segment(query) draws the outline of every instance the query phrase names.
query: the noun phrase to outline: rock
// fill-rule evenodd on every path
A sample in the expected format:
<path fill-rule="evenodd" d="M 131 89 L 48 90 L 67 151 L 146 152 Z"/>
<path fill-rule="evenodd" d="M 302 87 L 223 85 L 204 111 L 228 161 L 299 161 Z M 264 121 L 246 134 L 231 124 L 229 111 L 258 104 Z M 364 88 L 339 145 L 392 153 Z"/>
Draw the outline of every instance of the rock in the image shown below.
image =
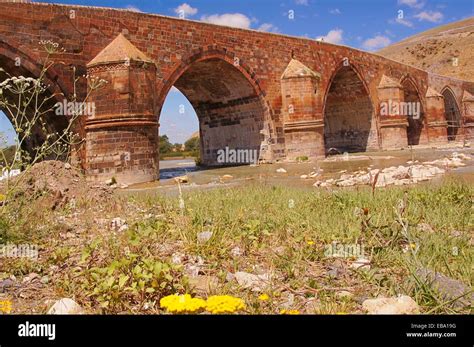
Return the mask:
<path fill-rule="evenodd" d="M 370 270 L 370 264 L 371 264 L 370 260 L 361 257 L 354 261 L 350 264 L 350 267 L 357 270 Z"/>
<path fill-rule="evenodd" d="M 213 232 L 209 231 L 204 231 L 206 232 L 201 232 L 197 234 L 197 239 L 198 243 L 203 244 L 210 240 L 213 234 Z"/>
<path fill-rule="evenodd" d="M 213 276 L 197 275 L 199 276 L 191 277 L 189 279 L 189 283 L 197 293 L 202 294 L 207 294 L 207 293 L 215 291 L 217 289 L 219 282 L 217 277 Z"/>
<path fill-rule="evenodd" d="M 30 273 L 30 274 L 23 278 L 22 283 L 26 283 L 34 281 L 35 279 L 39 278 L 39 275 L 36 273 Z"/>
<path fill-rule="evenodd" d="M 242 252 L 240 248 L 238 247 L 234 247 L 230 252 L 232 257 L 240 257 L 242 254 Z"/>
<path fill-rule="evenodd" d="M 128 229 L 128 224 L 127 226 L 126 221 L 118 217 L 115 218 L 110 221 L 110 228 L 113 230 L 120 232 L 122 232 Z"/>
<path fill-rule="evenodd" d="M 467 306 L 472 306 L 474 303 L 474 293 L 468 294 L 470 290 L 469 286 L 457 280 L 451 278 L 441 273 L 425 268 L 421 268 L 416 271 L 416 273 L 420 280 L 428 284 L 439 293 L 444 300 L 451 301 L 460 298 L 451 304 L 455 307 L 461 308 Z"/>
<path fill-rule="evenodd" d="M 178 252 L 174 252 L 171 257 L 171 263 L 179 265 L 184 265 L 184 271 L 187 275 L 192 277 L 196 277 L 202 272 L 201 270 L 204 265 L 204 259 L 200 256 L 188 255 Z"/>
<path fill-rule="evenodd" d="M 74 300 L 67 298 L 62 298 L 54 303 L 54 305 L 48 310 L 47 314 L 57 315 L 66 314 L 83 314 L 84 312 L 79 304 L 77 304 Z"/>
<path fill-rule="evenodd" d="M 226 279 L 224 279 L 228 282 L 231 282 L 235 280 L 235 275 L 230 272 L 227 272 L 226 277 Z"/>
<path fill-rule="evenodd" d="M 0 292 L 4 292 L 13 287 L 15 283 L 14 282 L 12 279 L 7 278 L 7 279 L 0 281 Z"/>
<path fill-rule="evenodd" d="M 279 246 L 275 248 L 274 249 L 274 253 L 280 256 L 283 256 L 285 254 L 286 248 L 283 246 Z"/>
<path fill-rule="evenodd" d="M 275 171 L 278 173 L 287 173 L 287 169 L 286 171 L 284 168 L 280 168 Z"/>
<path fill-rule="evenodd" d="M 269 285 L 270 279 L 270 274 L 265 274 L 257 275 L 245 272 L 235 272 L 235 278 L 240 286 L 247 289 L 251 289 L 253 291 L 260 291 Z"/>
<path fill-rule="evenodd" d="M 229 179 L 233 179 L 233 176 L 228 174 L 221 176 L 221 179 L 225 179 L 223 180 Z"/>
<path fill-rule="evenodd" d="M 332 278 L 338 278 L 343 275 L 347 273 L 347 270 L 344 262 L 340 259 L 336 259 L 330 263 L 328 267 L 327 275 Z"/>
<path fill-rule="evenodd" d="M 178 252 L 174 253 L 173 253 L 171 257 L 171 262 L 176 265 L 179 265 L 183 264 L 184 261 L 186 256 L 182 253 Z"/>
<path fill-rule="evenodd" d="M 294 306 L 295 302 L 295 295 L 292 293 L 287 293 L 286 296 L 285 300 L 280 306 L 281 309 L 285 309 L 286 310 L 290 309 Z"/>
<path fill-rule="evenodd" d="M 367 311 L 370 314 L 416 314 L 420 312 L 418 304 L 409 296 L 397 296 L 399 297 L 369 299 L 365 300 L 362 304 L 363 309 Z"/>
<path fill-rule="evenodd" d="M 42 284 L 48 284 L 49 282 L 49 277 L 47 276 L 43 276 L 40 281 Z"/>
<path fill-rule="evenodd" d="M 189 177 L 186 175 L 182 176 L 179 176 L 174 178 L 174 181 L 177 183 L 188 183 L 189 181 Z"/>
<path fill-rule="evenodd" d="M 434 230 L 429 224 L 425 223 L 420 223 L 419 225 L 418 223 L 417 229 L 422 232 L 430 233 L 434 233 L 435 232 Z"/>
<path fill-rule="evenodd" d="M 111 178 L 112 179 L 107 179 L 104 183 L 109 186 L 113 185 L 114 183 L 115 185 L 115 180 Z"/>
<path fill-rule="evenodd" d="M 197 277 L 201 272 L 202 267 L 204 262 L 201 260 L 203 262 L 190 263 L 186 264 L 184 270 L 185 273 L 189 276 L 193 277 Z"/>
<path fill-rule="evenodd" d="M 453 157 L 458 158 L 462 160 L 472 160 L 472 157 L 463 153 L 454 152 L 452 155 Z"/>
<path fill-rule="evenodd" d="M 65 163 L 64 166 L 65 169 L 70 170 L 72 167 L 70 163 Z"/>
<path fill-rule="evenodd" d="M 309 176 L 305 174 L 304 174 L 299 177 L 302 179 L 308 179 Z"/>
<path fill-rule="evenodd" d="M 312 314 L 319 313 L 321 310 L 322 306 L 320 300 L 316 297 L 313 297 L 306 299 L 306 304 L 305 302 L 304 308 L 307 313 Z"/>

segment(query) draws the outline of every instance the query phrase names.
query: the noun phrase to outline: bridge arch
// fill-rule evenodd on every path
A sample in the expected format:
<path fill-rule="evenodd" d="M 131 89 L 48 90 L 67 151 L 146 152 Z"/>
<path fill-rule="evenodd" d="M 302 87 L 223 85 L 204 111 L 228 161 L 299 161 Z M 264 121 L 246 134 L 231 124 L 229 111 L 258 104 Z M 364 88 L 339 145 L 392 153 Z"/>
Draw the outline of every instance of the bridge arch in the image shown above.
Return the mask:
<path fill-rule="evenodd" d="M 407 141 L 408 145 L 417 145 L 428 142 L 427 133 L 427 124 L 424 112 L 425 109 L 422 97 L 418 86 L 414 80 L 410 75 L 404 75 L 400 81 L 404 96 L 404 101 L 408 107 L 404 109 L 410 111 L 406 114 L 408 123 L 407 132 Z"/>
<path fill-rule="evenodd" d="M 448 141 L 453 141 L 457 140 L 461 126 L 461 114 L 458 102 L 457 102 L 455 94 L 449 86 L 445 86 L 442 90 L 441 94 L 443 95 L 444 101 L 445 116 L 447 124 L 447 131 Z"/>
<path fill-rule="evenodd" d="M 32 52 L 25 52 L 18 49 L 14 42 L 0 38 L 0 67 L 3 71 L 0 70 L 0 82 L 10 77 L 18 77 L 22 76 L 26 77 L 39 78 L 42 72 L 41 59 L 39 55 Z M 22 145 L 23 149 L 33 155 L 34 148 L 42 144 L 46 139 L 46 135 L 64 131 L 67 126 L 67 118 L 60 116 L 56 116 L 53 112 L 49 112 L 44 117 L 44 129 L 39 123 L 33 128 L 33 132 Z M 66 95 L 65 88 L 53 66 L 51 66 L 46 72 L 42 78 L 42 82 L 48 87 L 44 96 L 46 98 L 53 97 L 43 106 L 42 111 L 50 109 Z M 4 96 L 13 103 L 17 103 L 17 99 L 12 99 L 14 96 L 4 91 Z M 0 105 L 1 112 L 2 110 L 13 124 L 12 115 L 6 108 L 2 109 Z M 31 117 L 34 111 L 33 108 L 27 108 L 27 117 Z"/>
<path fill-rule="evenodd" d="M 349 63 L 342 62 L 334 69 L 326 89 L 323 104 L 324 134 L 325 150 L 326 154 L 345 152 L 361 152 L 376 148 L 379 146 L 378 140 L 377 121 L 375 114 L 375 109 L 369 88 L 357 66 Z"/>
<path fill-rule="evenodd" d="M 196 112 L 199 122 L 201 157 L 202 164 L 206 166 L 245 164 L 245 162 L 217 162 L 218 152 L 227 148 L 237 150 L 246 150 L 256 153 L 256 158 L 265 159 L 271 156 L 269 145 L 275 133 L 269 107 L 265 99 L 265 94 L 255 74 L 246 64 L 231 53 L 225 50 L 214 47 L 208 50 L 202 50 L 183 59 L 163 81 L 166 81 L 157 99 L 157 109 L 160 114 L 165 99 L 168 93 L 173 86 L 180 90 L 189 101 Z"/>

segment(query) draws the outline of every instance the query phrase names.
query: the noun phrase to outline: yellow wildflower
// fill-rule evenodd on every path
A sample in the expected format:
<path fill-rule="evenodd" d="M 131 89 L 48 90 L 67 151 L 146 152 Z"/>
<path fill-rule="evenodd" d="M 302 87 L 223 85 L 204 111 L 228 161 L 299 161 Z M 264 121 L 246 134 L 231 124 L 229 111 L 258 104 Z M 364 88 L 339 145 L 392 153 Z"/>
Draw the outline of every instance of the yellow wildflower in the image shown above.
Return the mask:
<path fill-rule="evenodd" d="M 12 302 L 9 300 L 1 300 L 0 303 L 0 313 L 7 313 L 7 314 L 11 313 L 12 309 Z"/>
<path fill-rule="evenodd" d="M 259 296 L 258 299 L 262 301 L 266 301 L 269 300 L 269 296 L 267 294 L 263 294 Z"/>
<path fill-rule="evenodd" d="M 285 315 L 298 315 L 300 314 L 299 310 L 288 310 L 284 309 L 280 311 L 280 314 Z"/>
<path fill-rule="evenodd" d="M 190 294 L 178 295 L 175 294 L 164 297 L 160 300 L 160 306 L 166 310 L 171 313 L 194 313 L 206 307 L 206 303 L 203 299 L 197 298 L 192 298 Z"/>
<path fill-rule="evenodd" d="M 310 246 L 315 244 L 315 242 L 310 240 L 311 241 L 307 241 L 307 244 L 310 245 Z"/>
<path fill-rule="evenodd" d="M 234 312 L 245 309 L 245 304 L 243 300 L 239 298 L 234 297 L 227 295 L 218 295 L 214 296 L 210 296 L 207 300 L 206 305 L 206 310 L 214 314 L 234 313 Z"/>

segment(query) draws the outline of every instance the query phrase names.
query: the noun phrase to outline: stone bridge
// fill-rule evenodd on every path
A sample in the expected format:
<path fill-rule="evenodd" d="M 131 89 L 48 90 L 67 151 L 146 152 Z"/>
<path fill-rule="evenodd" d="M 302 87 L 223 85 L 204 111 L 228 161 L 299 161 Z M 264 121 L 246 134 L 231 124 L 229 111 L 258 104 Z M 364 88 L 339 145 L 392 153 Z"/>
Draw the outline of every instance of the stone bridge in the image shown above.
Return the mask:
<path fill-rule="evenodd" d="M 95 76 L 109 81 L 105 87 L 91 93 L 88 100 L 95 103 L 95 113 L 80 120 L 77 131 L 85 141 L 76 155 L 89 178 L 102 180 L 113 176 L 122 182 L 135 183 L 157 179 L 159 170 L 158 149 L 159 118 L 163 102 L 173 85 L 188 98 L 199 118 L 202 162 L 208 165 L 217 165 L 217 151 L 224 148 L 257 150 L 261 161 L 290 160 L 304 156 L 314 158 L 337 152 L 402 148 L 411 145 L 437 144 L 474 137 L 474 83 L 434 74 L 363 51 L 304 38 L 234 28 L 118 9 L 35 3 L 16 3 L 0 0 L 0 66 L 11 74 L 37 77 L 46 55 L 38 43 L 42 40 L 51 40 L 63 46 L 65 51 L 54 56 L 55 63 L 46 74 L 54 96 L 58 91 L 69 99 L 74 93 L 74 74 Z M 61 130 L 67 120 L 63 117 L 53 115 L 49 118 L 47 131 Z M 84 98 L 87 93 L 87 82 L 79 82 L 75 92 Z M 39 130 L 35 133 L 38 138 L 44 135 Z"/>

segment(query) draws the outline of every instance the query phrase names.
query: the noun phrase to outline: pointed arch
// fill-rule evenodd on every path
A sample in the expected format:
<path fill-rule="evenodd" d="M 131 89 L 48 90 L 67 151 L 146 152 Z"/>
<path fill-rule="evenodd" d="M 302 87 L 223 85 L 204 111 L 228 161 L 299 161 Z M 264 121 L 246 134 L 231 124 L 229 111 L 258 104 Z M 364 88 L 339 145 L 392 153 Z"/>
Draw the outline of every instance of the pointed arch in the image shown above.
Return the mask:
<path fill-rule="evenodd" d="M 342 62 L 334 71 L 329 82 L 325 93 L 323 107 L 325 152 L 329 154 L 334 151 L 339 152 L 358 152 L 378 147 L 378 138 L 375 111 L 369 89 L 357 67 L 352 64 L 345 64 Z"/>
<path fill-rule="evenodd" d="M 407 139 L 408 145 L 417 145 L 428 142 L 427 135 L 427 129 L 426 118 L 424 114 L 425 109 L 419 88 L 411 76 L 405 75 L 400 81 L 403 90 L 405 103 L 409 103 L 412 106 L 405 108 L 412 111 L 406 114 L 408 123 L 407 132 Z M 418 109 L 419 106 L 419 114 L 412 110 Z"/>
<path fill-rule="evenodd" d="M 443 96 L 444 100 L 445 116 L 447 124 L 447 131 L 448 141 L 456 141 L 461 127 L 461 114 L 459 106 L 454 92 L 449 86 L 445 86 L 441 93 Z"/>
<path fill-rule="evenodd" d="M 242 61 L 237 59 L 231 52 L 214 48 L 207 50 L 201 50 L 182 60 L 168 77 L 164 79 L 165 83 L 162 87 L 157 99 L 157 108 L 160 112 L 165 98 L 169 90 L 174 86 L 179 89 L 190 102 L 197 114 L 200 128 L 201 158 L 204 165 L 210 166 L 219 165 L 216 161 L 218 151 L 227 147 L 231 149 L 257 151 L 259 159 L 266 159 L 272 154 L 268 145 L 275 133 L 269 107 L 265 99 L 265 94 L 251 69 Z"/>

